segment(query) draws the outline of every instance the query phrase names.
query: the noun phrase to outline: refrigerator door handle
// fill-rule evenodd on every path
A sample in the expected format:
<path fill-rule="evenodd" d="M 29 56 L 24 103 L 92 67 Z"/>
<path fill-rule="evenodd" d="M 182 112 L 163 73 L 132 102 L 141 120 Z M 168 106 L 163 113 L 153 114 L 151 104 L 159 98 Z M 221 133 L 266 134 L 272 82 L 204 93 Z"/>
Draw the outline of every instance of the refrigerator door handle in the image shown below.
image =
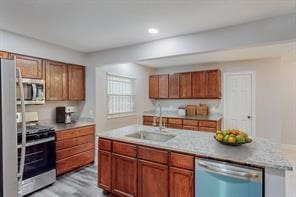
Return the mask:
<path fill-rule="evenodd" d="M 23 82 L 21 72 L 19 68 L 16 68 L 16 70 L 18 78 L 20 90 L 21 103 L 22 121 L 21 130 L 22 128 L 22 134 L 21 151 L 21 155 L 19 169 L 18 175 L 19 181 L 19 190 L 21 187 L 23 176 L 25 159 L 26 143 L 26 122 L 25 105 L 24 93 Z"/>

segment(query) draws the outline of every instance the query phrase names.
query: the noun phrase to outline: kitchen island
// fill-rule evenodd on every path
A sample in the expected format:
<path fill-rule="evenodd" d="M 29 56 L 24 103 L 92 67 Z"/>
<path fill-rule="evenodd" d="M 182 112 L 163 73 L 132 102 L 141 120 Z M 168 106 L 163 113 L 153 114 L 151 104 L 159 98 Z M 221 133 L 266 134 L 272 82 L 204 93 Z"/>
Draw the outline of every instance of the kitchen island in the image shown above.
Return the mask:
<path fill-rule="evenodd" d="M 99 137 L 99 170 L 98 185 L 102 188 L 110 192 L 125 196 L 143 196 L 143 191 L 148 193 L 153 186 L 147 184 L 153 182 L 153 177 L 160 176 L 156 181 L 164 181 L 157 183 L 170 189 L 164 191 L 154 188 L 156 192 L 161 192 L 165 195 L 169 193 L 170 196 L 178 196 L 178 190 L 187 191 L 186 196 L 194 196 L 194 181 L 196 177 L 194 158 L 203 158 L 221 161 L 234 164 L 262 169 L 264 179 L 263 184 L 265 196 L 270 197 L 274 197 L 285 196 L 285 170 L 292 170 L 292 167 L 282 154 L 278 145 L 264 139 L 256 138 L 251 144 L 247 144 L 237 147 L 226 146 L 219 143 L 213 138 L 214 134 L 205 132 L 188 131 L 177 129 L 169 129 L 159 132 L 157 127 L 153 127 L 140 125 L 133 125 L 97 134 Z M 145 131 L 146 133 L 161 134 L 160 139 L 144 139 L 134 134 L 140 131 Z M 190 187 L 184 189 L 186 185 Z M 179 181 L 174 180 L 178 177 Z M 179 184 L 184 183 L 184 185 Z"/>

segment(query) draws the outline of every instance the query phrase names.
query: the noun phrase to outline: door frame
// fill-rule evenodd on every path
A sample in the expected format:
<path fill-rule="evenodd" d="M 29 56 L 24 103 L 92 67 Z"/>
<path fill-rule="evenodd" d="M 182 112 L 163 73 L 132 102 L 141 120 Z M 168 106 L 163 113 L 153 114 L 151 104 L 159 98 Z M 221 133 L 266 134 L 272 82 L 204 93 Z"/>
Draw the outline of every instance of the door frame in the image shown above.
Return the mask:
<path fill-rule="evenodd" d="M 248 71 L 226 72 L 224 72 L 223 77 L 223 113 L 225 117 L 226 107 L 226 98 L 227 100 L 226 85 L 227 77 L 233 75 L 250 74 L 252 79 L 251 78 L 252 83 L 251 88 L 252 88 L 251 92 L 252 96 L 251 101 L 252 115 L 251 113 L 252 119 L 252 127 L 251 135 L 252 137 L 256 137 L 256 71 L 254 70 L 248 70 Z M 225 127 L 226 119 L 227 118 L 224 118 L 223 120 L 223 124 Z"/>

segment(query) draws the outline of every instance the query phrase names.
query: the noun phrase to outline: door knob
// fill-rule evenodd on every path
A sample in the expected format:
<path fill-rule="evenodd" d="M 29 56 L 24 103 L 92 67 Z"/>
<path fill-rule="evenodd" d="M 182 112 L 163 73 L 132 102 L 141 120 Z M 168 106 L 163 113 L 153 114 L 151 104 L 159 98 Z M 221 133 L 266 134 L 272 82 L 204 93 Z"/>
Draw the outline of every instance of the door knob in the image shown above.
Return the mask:
<path fill-rule="evenodd" d="M 249 115 L 249 116 L 246 117 L 249 119 L 251 119 L 253 117 Z"/>

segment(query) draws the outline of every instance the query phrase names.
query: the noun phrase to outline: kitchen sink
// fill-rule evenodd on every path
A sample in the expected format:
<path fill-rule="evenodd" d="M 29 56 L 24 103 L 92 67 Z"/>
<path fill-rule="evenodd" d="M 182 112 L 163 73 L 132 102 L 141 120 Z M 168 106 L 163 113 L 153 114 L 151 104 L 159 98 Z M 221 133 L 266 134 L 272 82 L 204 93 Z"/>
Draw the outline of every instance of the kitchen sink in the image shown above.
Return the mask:
<path fill-rule="evenodd" d="M 175 137 L 176 137 L 176 135 L 168 134 L 159 133 L 143 131 L 139 131 L 131 134 L 125 135 L 127 137 L 139 139 L 154 141 L 159 142 L 165 142 Z"/>

